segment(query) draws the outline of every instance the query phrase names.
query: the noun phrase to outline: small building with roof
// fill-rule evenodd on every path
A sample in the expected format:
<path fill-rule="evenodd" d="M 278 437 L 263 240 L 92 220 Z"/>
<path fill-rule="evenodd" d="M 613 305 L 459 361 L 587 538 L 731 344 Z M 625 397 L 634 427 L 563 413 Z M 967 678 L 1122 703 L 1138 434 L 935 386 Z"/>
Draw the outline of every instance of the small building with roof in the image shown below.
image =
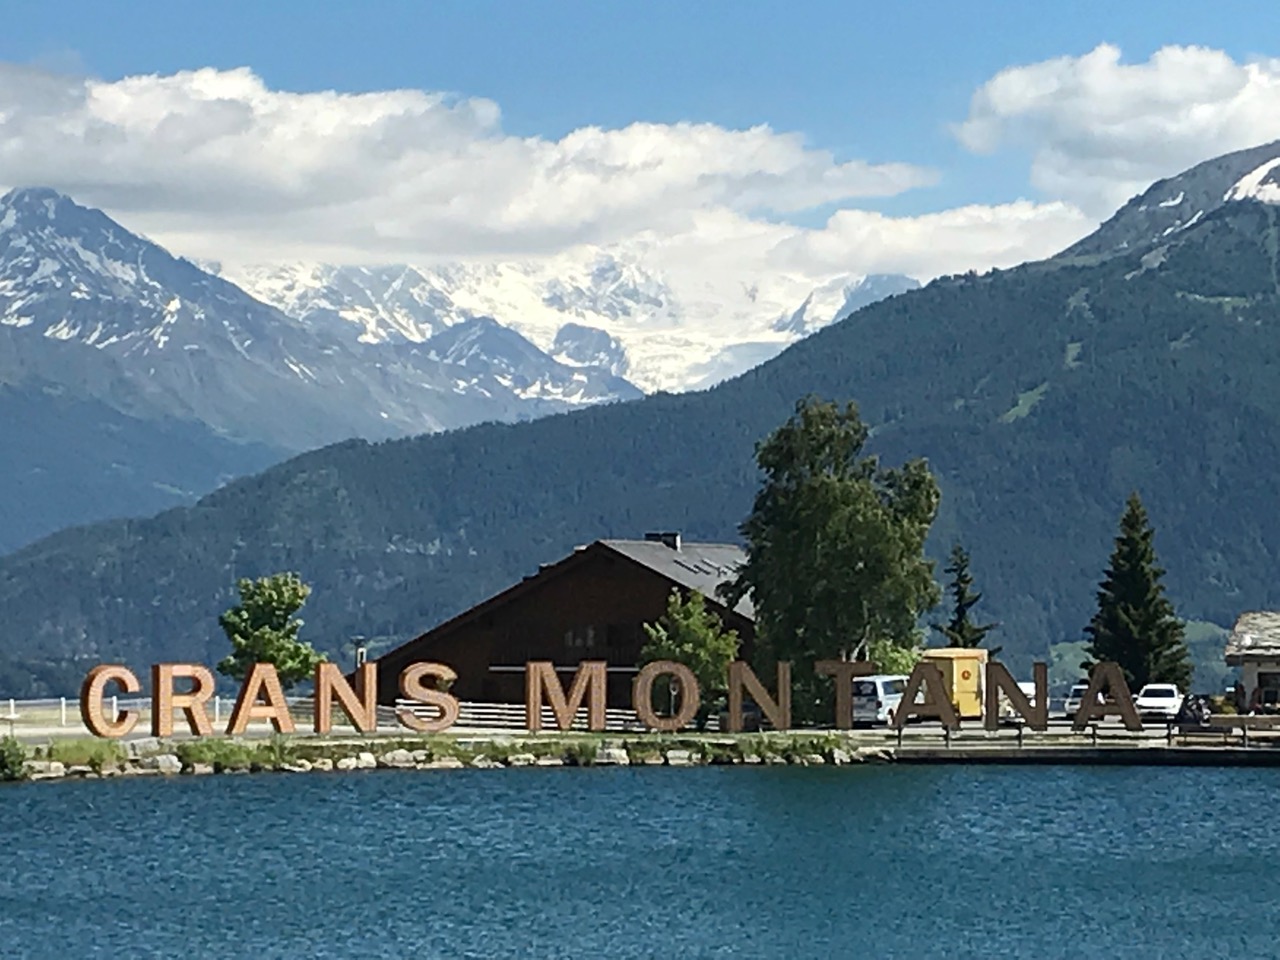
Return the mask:
<path fill-rule="evenodd" d="M 581 660 L 608 661 L 607 703 L 611 707 L 629 707 L 640 651 L 646 641 L 644 626 L 663 617 L 672 590 L 701 592 L 727 629 L 734 629 L 743 642 L 742 657 L 749 653 L 754 637 L 754 611 L 748 597 L 729 609 L 717 596 L 717 587 L 732 579 L 747 555 L 733 544 L 684 542 L 678 532 L 649 533 L 641 540 L 603 539 L 578 548 L 558 562 L 542 565 L 538 572 L 378 658 L 380 703 L 389 704 L 397 700 L 399 673 L 412 662 L 431 661 L 448 664 L 459 676 L 451 691 L 459 700 L 498 703 L 524 702 L 524 665 L 531 660 L 552 661 L 566 686 Z"/>
<path fill-rule="evenodd" d="M 1225 659 L 1228 665 L 1240 668 L 1244 709 L 1273 712 L 1280 711 L 1280 612 L 1265 611 L 1243 613 L 1237 620 L 1227 640 Z"/>

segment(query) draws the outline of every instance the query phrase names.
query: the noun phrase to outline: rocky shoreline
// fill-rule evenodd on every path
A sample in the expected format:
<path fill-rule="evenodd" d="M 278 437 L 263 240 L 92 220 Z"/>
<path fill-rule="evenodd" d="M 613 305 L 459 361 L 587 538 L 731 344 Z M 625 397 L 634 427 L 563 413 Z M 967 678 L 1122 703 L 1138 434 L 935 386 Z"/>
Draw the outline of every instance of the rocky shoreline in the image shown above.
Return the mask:
<path fill-rule="evenodd" d="M 37 747 L 13 780 L 37 782 L 156 776 L 198 776 L 257 772 L 318 773 L 382 770 L 504 769 L 533 767 L 763 765 L 836 766 L 892 761 L 895 753 L 890 749 L 853 744 L 835 735 L 771 735 L 722 737 L 541 737 L 493 739 L 453 738 L 323 740 L 303 737 L 235 738 L 171 741 L 151 739 L 125 742 L 82 741 Z"/>

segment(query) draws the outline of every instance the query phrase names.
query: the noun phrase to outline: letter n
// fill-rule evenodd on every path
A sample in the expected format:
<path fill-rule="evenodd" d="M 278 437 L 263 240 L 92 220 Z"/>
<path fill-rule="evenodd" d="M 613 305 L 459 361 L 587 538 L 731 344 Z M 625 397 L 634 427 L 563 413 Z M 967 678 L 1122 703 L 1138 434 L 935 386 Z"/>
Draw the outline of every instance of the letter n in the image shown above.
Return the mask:
<path fill-rule="evenodd" d="M 777 682 L 777 700 L 770 696 L 750 666 L 743 661 L 732 661 L 729 666 L 728 691 L 728 720 L 730 732 L 741 732 L 743 728 L 743 717 L 742 713 L 744 688 L 777 731 L 791 729 L 791 662 L 781 660 L 776 664 Z"/>
<path fill-rule="evenodd" d="M 551 661 L 531 661 L 526 664 L 526 725 L 529 730 L 535 732 L 542 729 L 541 709 L 544 699 L 548 700 L 558 728 L 567 732 L 571 727 L 575 715 L 589 690 L 588 715 L 588 730 L 600 732 L 605 730 L 606 686 L 606 663 L 602 661 L 582 661 L 579 665 L 567 698 Z"/>
<path fill-rule="evenodd" d="M 1083 730 L 1092 720 L 1104 718 L 1109 715 L 1120 715 L 1126 729 L 1137 732 L 1143 729 L 1141 720 L 1134 706 L 1131 694 L 1120 666 L 1114 662 L 1099 662 L 1091 670 L 1088 688 L 1084 694 L 1073 722 L 1073 729 L 1078 732 Z M 1114 702 L 1097 703 L 1098 698 L 1105 688 Z"/>
<path fill-rule="evenodd" d="M 358 732 L 365 733 L 375 732 L 377 728 L 376 700 L 377 692 L 377 666 L 375 662 L 366 662 L 359 667 L 355 675 L 355 689 L 350 685 L 335 662 L 322 661 L 316 665 L 314 684 L 314 730 L 316 734 L 327 734 L 331 732 L 333 704 L 335 698 L 343 712 Z"/>
<path fill-rule="evenodd" d="M 900 704 L 894 717 L 894 726 L 900 731 L 912 716 L 924 719 L 937 719 L 948 729 L 959 729 L 960 722 L 950 698 L 950 691 L 937 664 L 922 660 L 915 665 L 909 678 Z M 926 695 L 921 703 L 916 702 L 923 685 Z"/>
<path fill-rule="evenodd" d="M 1003 692 L 1015 712 L 1024 719 L 1033 730 L 1046 731 L 1048 726 L 1048 680 L 1047 665 L 1042 662 L 1033 663 L 1033 677 L 1035 688 L 1035 703 L 1031 703 L 1003 663 L 991 659 L 986 665 L 984 699 L 984 727 L 990 732 L 999 728 L 999 694 Z"/>

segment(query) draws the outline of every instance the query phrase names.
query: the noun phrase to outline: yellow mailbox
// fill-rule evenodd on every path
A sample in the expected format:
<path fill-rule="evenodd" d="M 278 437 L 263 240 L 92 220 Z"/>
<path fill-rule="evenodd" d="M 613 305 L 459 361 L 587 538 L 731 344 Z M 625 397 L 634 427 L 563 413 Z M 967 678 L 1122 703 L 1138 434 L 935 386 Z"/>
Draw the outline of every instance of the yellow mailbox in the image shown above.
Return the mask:
<path fill-rule="evenodd" d="M 947 648 L 925 649 L 923 656 L 938 666 L 949 689 L 951 701 L 962 719 L 981 719 L 983 708 L 983 680 L 989 651 L 981 648 Z"/>

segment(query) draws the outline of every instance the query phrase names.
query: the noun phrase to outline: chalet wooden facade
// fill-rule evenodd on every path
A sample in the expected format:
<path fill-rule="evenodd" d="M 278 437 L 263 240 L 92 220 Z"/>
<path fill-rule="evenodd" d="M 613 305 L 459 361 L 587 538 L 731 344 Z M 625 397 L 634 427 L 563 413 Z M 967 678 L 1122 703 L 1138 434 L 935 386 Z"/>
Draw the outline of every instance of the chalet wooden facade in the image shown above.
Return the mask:
<path fill-rule="evenodd" d="M 671 590 L 702 592 L 727 627 L 736 630 L 743 643 L 743 657 L 749 654 L 754 635 L 753 611 L 749 599 L 728 610 L 716 597 L 716 587 L 730 578 L 746 556 L 739 547 L 725 544 L 683 543 L 678 533 L 647 534 L 644 540 L 599 540 L 575 550 L 572 554 L 379 658 L 379 703 L 392 703 L 399 695 L 396 685 L 400 670 L 412 662 L 433 661 L 449 664 L 459 676 L 451 692 L 463 701 L 520 703 L 524 700 L 524 663 L 534 659 L 554 662 L 566 687 L 581 660 L 608 661 L 608 706 L 629 707 L 640 651 L 646 639 L 643 624 L 657 621 L 664 614 Z"/>

